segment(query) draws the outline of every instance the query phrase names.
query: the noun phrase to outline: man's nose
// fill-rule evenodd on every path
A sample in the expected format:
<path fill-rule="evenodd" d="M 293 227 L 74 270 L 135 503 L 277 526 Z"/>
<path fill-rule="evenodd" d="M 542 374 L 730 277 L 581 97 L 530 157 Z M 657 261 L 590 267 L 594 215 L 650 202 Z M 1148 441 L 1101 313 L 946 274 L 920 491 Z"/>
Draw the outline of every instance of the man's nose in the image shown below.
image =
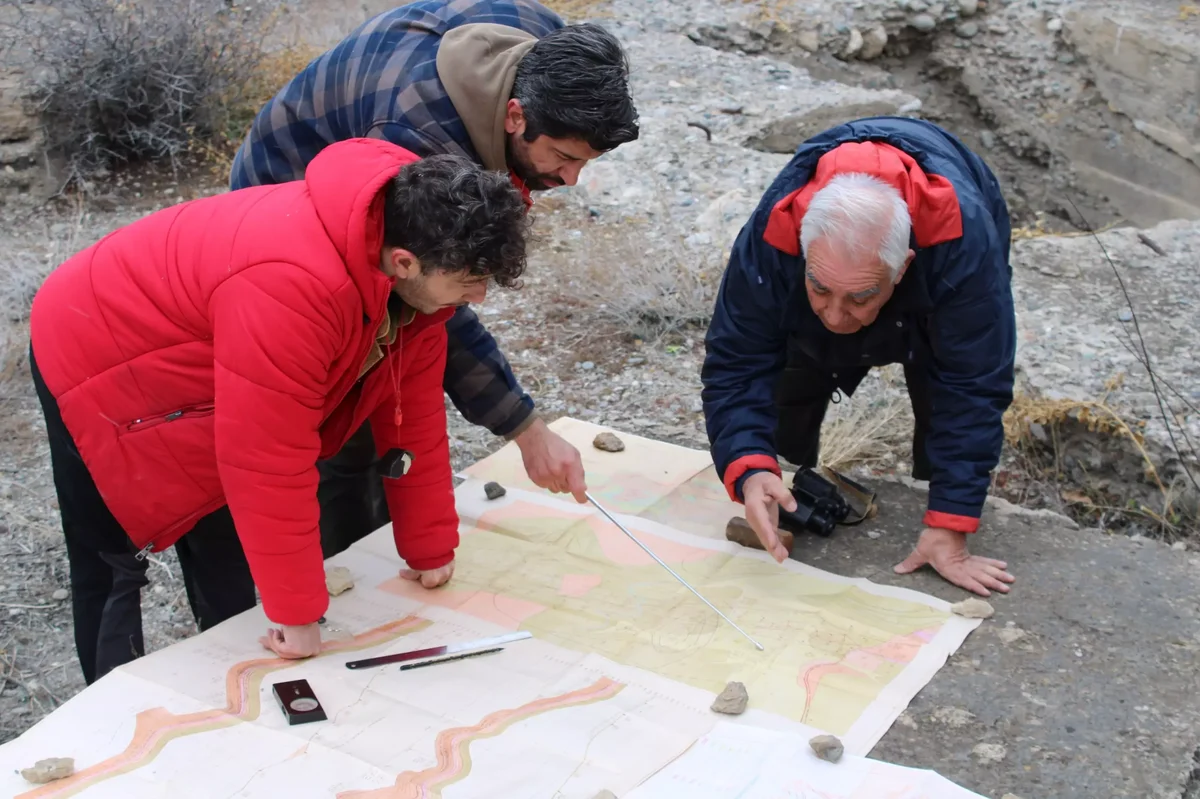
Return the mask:
<path fill-rule="evenodd" d="M 486 298 L 487 288 L 487 284 L 480 284 L 469 289 L 465 297 L 468 303 L 477 304 L 482 304 Z"/>
<path fill-rule="evenodd" d="M 564 166 L 556 171 L 557 176 L 567 185 L 571 186 L 575 186 L 578 182 L 584 163 L 582 162 L 573 162 Z"/>
<path fill-rule="evenodd" d="M 826 304 L 824 311 L 822 315 L 825 321 L 829 326 L 838 327 L 842 325 L 845 321 L 846 313 L 840 304 L 832 301 Z"/>

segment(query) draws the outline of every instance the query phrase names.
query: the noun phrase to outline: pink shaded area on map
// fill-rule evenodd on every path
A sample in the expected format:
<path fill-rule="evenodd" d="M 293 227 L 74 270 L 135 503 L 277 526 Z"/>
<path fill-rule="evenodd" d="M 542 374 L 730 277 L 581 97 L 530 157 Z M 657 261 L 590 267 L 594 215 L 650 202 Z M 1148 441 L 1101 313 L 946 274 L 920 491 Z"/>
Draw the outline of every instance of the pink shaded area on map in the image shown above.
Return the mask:
<path fill-rule="evenodd" d="M 426 589 L 415 582 L 397 577 L 378 585 L 378 589 L 427 605 L 433 605 L 461 612 L 511 630 L 517 630 L 524 621 L 546 610 L 545 606 L 532 602 L 484 591 L 468 591 L 440 588 L 433 590 Z"/>
<path fill-rule="evenodd" d="M 625 566 L 655 565 L 655 561 L 618 528 L 602 516 L 595 514 L 568 512 L 531 503 L 516 501 L 504 507 L 482 514 L 478 522 L 478 528 L 490 530 L 519 529 L 520 522 L 535 518 L 565 519 L 586 524 L 595 537 L 605 557 L 615 564 Z M 667 563 L 684 563 L 701 561 L 721 553 L 681 544 L 648 532 L 633 530 L 640 540 Z"/>
<path fill-rule="evenodd" d="M 593 574 L 568 574 L 563 576 L 559 591 L 564 596 L 577 598 L 582 597 L 602 583 L 602 576 Z"/>
<path fill-rule="evenodd" d="M 602 484 L 591 490 L 591 495 L 599 501 L 611 512 L 624 512 L 637 513 L 678 489 L 681 483 L 675 479 L 669 482 L 653 479 L 647 479 L 647 475 L 622 471 L 618 471 L 601 478 Z"/>
<path fill-rule="evenodd" d="M 913 661 L 923 646 L 930 641 L 938 631 L 934 628 L 892 638 L 882 644 L 850 651 L 839 660 L 813 664 L 804 669 L 798 677 L 797 682 L 805 691 L 805 707 L 800 721 L 807 721 L 820 682 L 826 677 L 836 674 L 847 674 L 859 676 L 873 672 L 886 663 L 906 664 Z"/>

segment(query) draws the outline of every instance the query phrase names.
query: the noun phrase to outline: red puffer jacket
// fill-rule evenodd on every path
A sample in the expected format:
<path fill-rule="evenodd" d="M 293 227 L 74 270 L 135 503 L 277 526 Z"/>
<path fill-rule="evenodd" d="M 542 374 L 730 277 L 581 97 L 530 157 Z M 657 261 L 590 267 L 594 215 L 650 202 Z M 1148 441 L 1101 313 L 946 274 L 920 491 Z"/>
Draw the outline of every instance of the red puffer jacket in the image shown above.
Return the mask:
<path fill-rule="evenodd" d="M 368 416 L 380 454 L 397 446 L 415 455 L 408 475 L 385 483 L 398 554 L 414 569 L 433 569 L 451 561 L 458 539 L 442 384 L 449 309 L 410 321 L 383 361 L 355 384 L 384 316 L 394 281 L 380 270 L 384 184 L 416 155 L 383 141 L 360 139 L 330 145 L 310 163 L 304 181 L 244 189 L 163 209 L 103 238 L 56 269 L 37 293 L 32 310 L 32 344 L 37 364 L 107 505 L 137 546 L 158 551 L 170 546 L 204 515 L 228 503 L 268 617 L 278 624 L 314 623 L 328 608 L 318 524 L 316 461 L 337 451 Z"/>

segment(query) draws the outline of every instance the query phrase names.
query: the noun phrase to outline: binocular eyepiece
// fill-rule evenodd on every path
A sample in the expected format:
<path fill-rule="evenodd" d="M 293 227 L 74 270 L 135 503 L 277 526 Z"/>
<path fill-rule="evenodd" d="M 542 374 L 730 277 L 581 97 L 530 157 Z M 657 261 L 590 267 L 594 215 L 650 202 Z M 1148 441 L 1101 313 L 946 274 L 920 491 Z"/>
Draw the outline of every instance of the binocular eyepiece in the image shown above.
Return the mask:
<path fill-rule="evenodd" d="M 811 532 L 823 537 L 831 536 L 836 525 L 845 521 L 852 509 L 837 487 L 808 467 L 796 471 L 790 492 L 797 502 L 797 510 L 792 512 L 779 508 L 779 526 L 797 535 L 804 532 Z"/>

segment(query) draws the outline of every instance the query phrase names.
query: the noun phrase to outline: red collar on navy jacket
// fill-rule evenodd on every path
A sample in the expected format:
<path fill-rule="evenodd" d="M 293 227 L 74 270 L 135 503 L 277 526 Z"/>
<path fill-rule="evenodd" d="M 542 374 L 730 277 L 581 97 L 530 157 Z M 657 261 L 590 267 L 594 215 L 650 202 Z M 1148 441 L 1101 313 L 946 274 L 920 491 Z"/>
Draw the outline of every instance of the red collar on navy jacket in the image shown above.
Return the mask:
<path fill-rule="evenodd" d="M 808 183 L 780 200 L 773 208 L 763 235 L 764 242 L 783 252 L 796 256 L 800 254 L 799 235 L 803 216 L 813 195 L 837 175 L 851 172 L 868 174 L 884 180 L 897 188 L 907 202 L 913 225 L 913 231 L 918 247 L 927 247 L 962 237 L 962 218 L 955 189 L 949 180 L 939 175 L 925 173 L 912 156 L 897 148 L 881 142 L 845 142 L 821 157 Z"/>
<path fill-rule="evenodd" d="M 531 193 L 525 183 L 514 171 L 510 170 L 510 179 L 514 186 L 518 188 L 521 194 L 527 210 L 532 207 L 532 200 Z"/>

